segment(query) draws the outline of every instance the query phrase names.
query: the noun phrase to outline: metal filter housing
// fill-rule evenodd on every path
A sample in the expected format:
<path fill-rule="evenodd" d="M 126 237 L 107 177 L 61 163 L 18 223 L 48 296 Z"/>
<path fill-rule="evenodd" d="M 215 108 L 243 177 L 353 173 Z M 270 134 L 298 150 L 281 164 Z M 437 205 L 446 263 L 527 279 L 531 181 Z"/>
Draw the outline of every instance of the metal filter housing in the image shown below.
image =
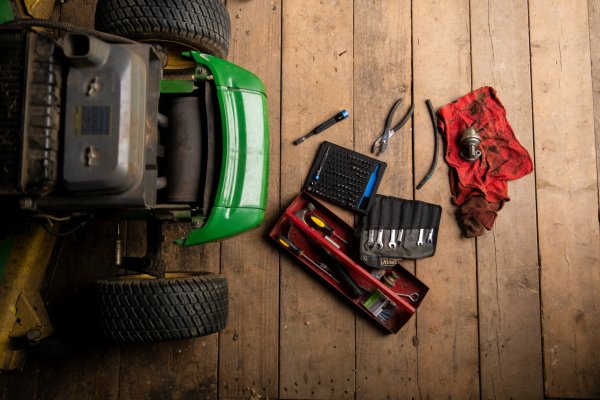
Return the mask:
<path fill-rule="evenodd" d="M 141 182 L 144 170 L 144 137 L 146 106 L 146 80 L 148 63 L 128 45 L 110 45 L 90 36 L 78 34 L 70 34 L 65 39 L 65 54 L 72 64 L 67 77 L 63 171 L 63 176 L 66 189 L 76 194 L 99 193 L 105 194 L 125 192 Z"/>

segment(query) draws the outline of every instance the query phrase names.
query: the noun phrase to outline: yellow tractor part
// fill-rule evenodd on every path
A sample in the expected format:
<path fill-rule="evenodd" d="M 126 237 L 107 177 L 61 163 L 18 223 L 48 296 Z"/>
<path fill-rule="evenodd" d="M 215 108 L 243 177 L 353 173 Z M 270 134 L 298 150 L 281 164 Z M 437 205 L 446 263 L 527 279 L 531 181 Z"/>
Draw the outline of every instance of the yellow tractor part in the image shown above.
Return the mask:
<path fill-rule="evenodd" d="M 28 344 L 36 344 L 42 339 L 52 334 L 52 329 L 40 291 L 44 282 L 45 274 L 52 253 L 56 238 L 48 233 L 40 226 L 34 226 L 4 240 L 1 244 L 10 246 L 8 258 L 0 284 L 0 370 L 5 371 L 18 370 L 22 368 L 26 358 Z"/>
<path fill-rule="evenodd" d="M 21 2 L 17 2 L 17 5 L 22 16 L 23 15 L 27 15 L 34 18 L 45 19 L 50 19 L 52 16 L 55 4 L 55 0 L 24 0 Z"/>

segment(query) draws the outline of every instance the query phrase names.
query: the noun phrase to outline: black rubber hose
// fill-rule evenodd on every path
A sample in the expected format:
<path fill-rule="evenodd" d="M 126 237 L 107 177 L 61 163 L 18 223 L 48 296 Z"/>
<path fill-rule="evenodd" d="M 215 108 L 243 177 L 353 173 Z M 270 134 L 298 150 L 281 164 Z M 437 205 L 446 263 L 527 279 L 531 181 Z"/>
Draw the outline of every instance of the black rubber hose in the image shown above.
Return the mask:
<path fill-rule="evenodd" d="M 133 44 L 137 43 L 135 41 L 115 35 L 86 28 L 76 26 L 66 22 L 31 18 L 33 19 L 17 19 L 9 21 L 0 25 L 0 30 L 9 30 L 38 27 L 76 33 L 91 35 L 105 41 L 114 43 Z"/>
<path fill-rule="evenodd" d="M 437 121 L 432 103 L 429 99 L 426 102 L 426 103 L 430 116 L 433 125 L 434 137 L 434 151 L 432 163 L 429 170 L 425 176 L 417 186 L 416 189 L 421 189 L 430 178 L 431 178 L 435 171 L 437 166 L 438 153 L 439 141 L 437 125 Z"/>

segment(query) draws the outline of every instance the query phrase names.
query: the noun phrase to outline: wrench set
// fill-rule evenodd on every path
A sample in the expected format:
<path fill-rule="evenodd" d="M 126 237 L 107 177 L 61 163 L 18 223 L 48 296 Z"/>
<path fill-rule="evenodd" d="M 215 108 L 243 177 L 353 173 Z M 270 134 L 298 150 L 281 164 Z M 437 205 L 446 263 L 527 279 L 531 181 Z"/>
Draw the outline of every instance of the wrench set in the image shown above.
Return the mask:
<path fill-rule="evenodd" d="M 416 259 L 434 256 L 441 215 L 441 206 L 420 201 L 406 200 L 394 197 L 377 195 L 368 214 L 364 215 L 357 229 L 357 235 L 360 239 L 360 257 L 364 263 L 373 268 L 385 268 L 398 263 L 401 259 Z"/>

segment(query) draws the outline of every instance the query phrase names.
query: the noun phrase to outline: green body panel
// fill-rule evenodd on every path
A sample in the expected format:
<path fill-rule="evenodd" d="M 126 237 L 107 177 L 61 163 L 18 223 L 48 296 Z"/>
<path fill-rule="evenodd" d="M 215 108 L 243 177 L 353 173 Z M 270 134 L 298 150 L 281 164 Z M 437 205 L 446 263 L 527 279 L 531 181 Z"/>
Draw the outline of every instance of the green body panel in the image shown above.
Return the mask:
<path fill-rule="evenodd" d="M 214 205 L 203 226 L 191 231 L 189 235 L 178 243 L 188 246 L 224 239 L 260 225 L 265 215 L 267 199 L 269 160 L 269 135 L 267 102 L 264 85 L 258 77 L 246 70 L 219 58 L 195 52 L 189 52 L 196 62 L 209 71 L 216 86 L 222 129 L 222 160 Z"/>
<path fill-rule="evenodd" d="M 265 215 L 265 210 L 253 208 L 238 208 L 212 207 L 211 214 L 207 221 L 201 228 L 194 230 L 184 239 L 175 242 L 185 246 L 191 246 L 211 241 L 222 239 L 236 235 L 246 230 L 259 226 L 262 222 Z"/>
<path fill-rule="evenodd" d="M 14 16 L 12 6 L 10 0 L 0 0 L 0 23 L 2 23 L 10 21 L 14 19 Z"/>
<path fill-rule="evenodd" d="M 161 80 L 160 87 L 160 93 L 191 93 L 195 88 L 193 80 Z"/>
<path fill-rule="evenodd" d="M 264 93 L 266 92 L 265 87 L 261 80 L 254 74 L 234 64 L 220 58 L 201 53 L 194 51 L 183 54 L 190 56 L 195 60 L 197 64 L 206 67 L 210 72 L 217 86 L 227 87 L 233 89 L 241 89 Z"/>

